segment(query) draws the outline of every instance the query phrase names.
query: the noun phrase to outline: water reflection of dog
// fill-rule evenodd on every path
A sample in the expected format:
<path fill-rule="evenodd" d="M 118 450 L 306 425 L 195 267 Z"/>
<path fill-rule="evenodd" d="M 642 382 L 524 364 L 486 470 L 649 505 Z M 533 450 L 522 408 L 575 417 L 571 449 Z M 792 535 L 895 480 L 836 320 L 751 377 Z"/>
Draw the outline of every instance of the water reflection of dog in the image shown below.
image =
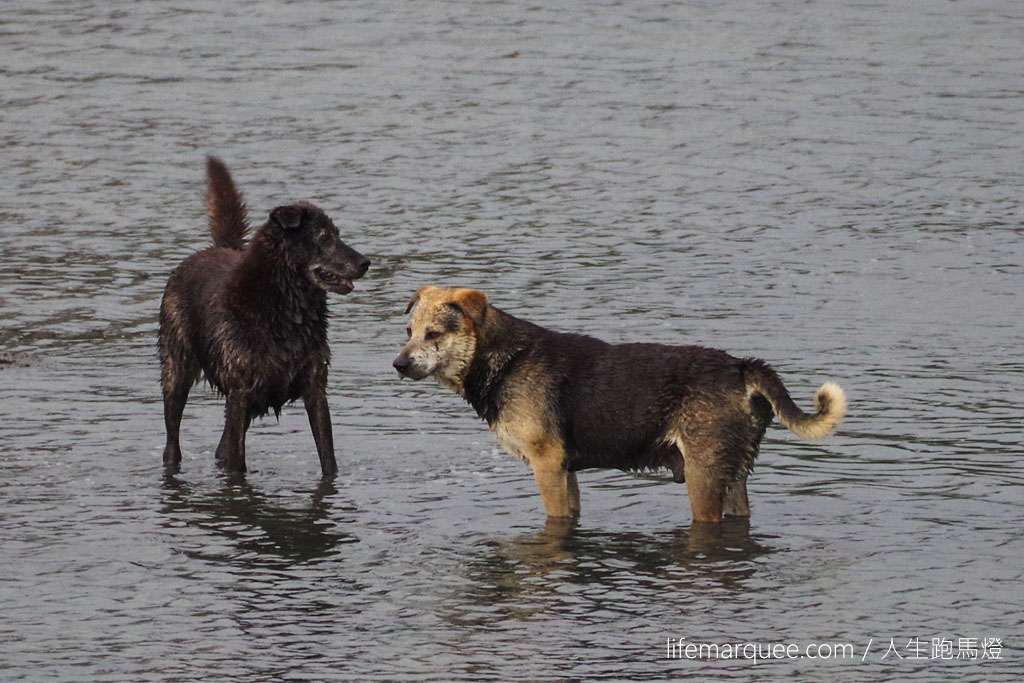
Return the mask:
<path fill-rule="evenodd" d="M 612 533 L 601 530 L 581 530 L 575 520 L 550 518 L 541 531 L 507 541 L 496 541 L 491 544 L 493 551 L 470 564 L 469 573 L 480 606 L 492 610 L 503 603 L 517 614 L 544 611 L 548 598 L 567 586 L 578 585 L 592 595 L 621 590 L 627 578 L 631 590 L 659 595 L 668 588 L 674 591 L 721 589 L 741 592 L 757 570 L 756 560 L 774 550 L 763 542 L 771 536 L 751 536 L 748 520 L 737 519 L 718 524 L 696 522 L 659 536 L 636 532 Z"/>
<path fill-rule="evenodd" d="M 327 522 L 340 505 L 330 499 L 338 492 L 331 479 L 322 480 L 311 492 L 308 505 L 297 507 L 282 504 L 279 497 L 269 496 L 250 485 L 242 474 L 227 477 L 219 490 L 200 492 L 171 473 L 164 478 L 163 512 L 168 519 L 167 526 L 182 524 L 214 533 L 230 541 L 231 548 L 225 552 L 214 546 L 183 551 L 190 556 L 222 562 L 239 562 L 264 565 L 268 563 L 289 565 L 330 556 L 337 551 L 337 546 L 359 540 L 350 534 L 336 530 L 336 525 Z"/>

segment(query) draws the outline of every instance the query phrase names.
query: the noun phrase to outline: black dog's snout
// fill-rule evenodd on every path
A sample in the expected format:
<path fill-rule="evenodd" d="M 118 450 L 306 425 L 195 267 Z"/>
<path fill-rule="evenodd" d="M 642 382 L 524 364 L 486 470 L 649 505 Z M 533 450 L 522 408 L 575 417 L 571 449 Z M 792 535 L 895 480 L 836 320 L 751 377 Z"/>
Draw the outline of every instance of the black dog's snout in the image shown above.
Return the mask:
<path fill-rule="evenodd" d="M 357 269 L 360 277 L 366 273 L 372 262 L 367 258 L 364 257 L 357 265 Z"/>
<path fill-rule="evenodd" d="M 400 373 L 404 375 L 408 369 L 410 365 L 410 359 L 400 356 L 393 361 L 393 367 Z"/>

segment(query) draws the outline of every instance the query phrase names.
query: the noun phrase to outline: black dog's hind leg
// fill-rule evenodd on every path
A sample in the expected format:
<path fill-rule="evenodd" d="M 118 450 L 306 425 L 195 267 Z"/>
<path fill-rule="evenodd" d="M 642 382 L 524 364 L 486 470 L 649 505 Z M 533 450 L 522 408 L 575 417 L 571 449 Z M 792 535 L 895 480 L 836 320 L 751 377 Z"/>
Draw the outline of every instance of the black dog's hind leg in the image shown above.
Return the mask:
<path fill-rule="evenodd" d="M 332 428 L 329 410 L 325 391 L 322 387 L 314 386 L 307 391 L 304 397 L 304 402 L 314 440 L 316 444 L 322 470 L 322 476 L 329 477 L 337 474 L 337 466 L 334 451 Z"/>
<path fill-rule="evenodd" d="M 226 399 L 224 432 L 216 450 L 216 458 L 228 472 L 246 472 L 245 453 L 245 436 L 251 422 L 251 417 L 245 397 L 238 392 L 230 392 Z"/>
<path fill-rule="evenodd" d="M 173 468 L 179 466 L 181 459 L 181 452 L 179 440 L 180 423 L 191 387 L 198 373 L 197 369 L 187 367 L 187 364 L 166 356 L 162 365 L 162 389 L 164 405 L 164 415 L 166 434 L 166 443 L 163 455 L 163 465 Z"/>

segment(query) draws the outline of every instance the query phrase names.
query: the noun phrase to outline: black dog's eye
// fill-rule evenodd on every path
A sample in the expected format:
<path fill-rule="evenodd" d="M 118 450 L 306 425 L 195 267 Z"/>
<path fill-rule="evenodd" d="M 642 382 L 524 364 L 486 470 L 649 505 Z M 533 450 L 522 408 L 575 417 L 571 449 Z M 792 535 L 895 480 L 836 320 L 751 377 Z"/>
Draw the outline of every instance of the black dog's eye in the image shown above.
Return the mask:
<path fill-rule="evenodd" d="M 430 330 L 426 332 L 424 337 L 426 341 L 432 341 L 437 339 L 443 334 L 439 331 L 435 330 Z"/>

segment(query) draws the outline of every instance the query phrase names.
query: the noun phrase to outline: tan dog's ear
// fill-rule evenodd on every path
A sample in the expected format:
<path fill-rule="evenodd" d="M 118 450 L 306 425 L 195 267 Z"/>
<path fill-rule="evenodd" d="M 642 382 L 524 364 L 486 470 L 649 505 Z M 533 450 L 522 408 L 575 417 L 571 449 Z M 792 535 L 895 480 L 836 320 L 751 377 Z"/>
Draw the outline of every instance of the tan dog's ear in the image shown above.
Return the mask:
<path fill-rule="evenodd" d="M 458 289 L 453 294 L 452 303 L 464 312 L 464 314 L 472 320 L 477 327 L 482 327 L 485 318 L 488 306 L 488 300 L 486 294 L 480 291 L 469 289 Z"/>
<path fill-rule="evenodd" d="M 425 285 L 420 287 L 411 299 L 408 304 L 405 310 L 405 314 L 409 314 L 413 307 L 419 300 L 423 293 L 435 288 L 429 285 Z"/>

